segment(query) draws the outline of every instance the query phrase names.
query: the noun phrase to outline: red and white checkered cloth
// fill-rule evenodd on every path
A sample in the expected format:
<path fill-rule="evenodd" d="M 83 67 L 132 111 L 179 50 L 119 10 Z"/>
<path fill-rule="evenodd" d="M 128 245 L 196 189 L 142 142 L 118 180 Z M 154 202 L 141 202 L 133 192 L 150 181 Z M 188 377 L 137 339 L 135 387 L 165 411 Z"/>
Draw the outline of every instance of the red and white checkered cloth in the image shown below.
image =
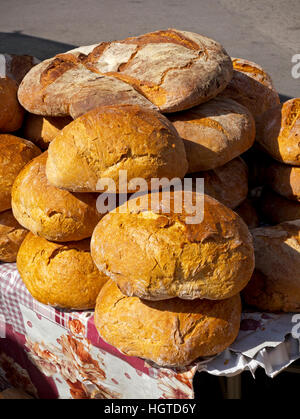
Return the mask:
<path fill-rule="evenodd" d="M 82 322 L 86 324 L 92 313 L 91 311 L 79 312 L 74 311 L 70 312 L 64 310 L 60 310 L 40 303 L 33 298 L 25 286 L 17 270 L 15 263 L 9 263 L 1 264 L 0 262 L 0 315 L 3 321 L 13 326 L 16 331 L 22 334 L 25 334 L 25 328 L 20 306 L 22 305 L 28 308 L 67 329 L 70 320 L 77 318 Z"/>

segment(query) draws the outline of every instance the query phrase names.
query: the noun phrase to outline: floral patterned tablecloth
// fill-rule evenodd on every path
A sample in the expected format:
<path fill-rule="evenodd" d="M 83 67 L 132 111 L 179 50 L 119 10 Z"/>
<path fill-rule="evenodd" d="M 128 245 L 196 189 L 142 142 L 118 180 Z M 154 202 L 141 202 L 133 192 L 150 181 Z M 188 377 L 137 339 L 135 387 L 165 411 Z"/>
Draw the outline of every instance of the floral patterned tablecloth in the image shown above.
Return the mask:
<path fill-rule="evenodd" d="M 246 311 L 242 315 L 240 332 L 235 342 L 225 351 L 214 357 L 199 360 L 188 367 L 180 369 L 160 368 L 140 358 L 126 356 L 102 340 L 96 330 L 92 311 L 70 312 L 56 309 L 42 304 L 33 299 L 25 287 L 14 264 L 0 264 L 0 387 L 6 382 L 15 387 L 20 387 L 33 396 L 43 398 L 70 398 L 145 399 L 190 399 L 194 398 L 193 381 L 196 371 L 204 371 L 217 376 L 234 376 L 246 370 L 252 371 L 253 376 L 258 367 L 264 368 L 267 375 L 273 377 L 300 357 L 300 314 L 271 314 Z M 299 332 L 296 336 L 293 330 Z"/>

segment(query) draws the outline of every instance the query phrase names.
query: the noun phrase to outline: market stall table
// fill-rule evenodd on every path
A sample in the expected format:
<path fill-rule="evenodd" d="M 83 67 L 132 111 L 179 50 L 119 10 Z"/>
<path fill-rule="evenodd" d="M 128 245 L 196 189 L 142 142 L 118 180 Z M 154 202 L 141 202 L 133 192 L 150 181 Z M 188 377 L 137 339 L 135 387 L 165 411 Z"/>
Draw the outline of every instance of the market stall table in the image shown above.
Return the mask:
<path fill-rule="evenodd" d="M 300 315 L 291 313 L 283 314 L 243 312 L 240 332 L 238 337 L 231 347 L 217 356 L 199 360 L 188 367 L 179 369 L 162 368 L 137 357 L 128 357 L 101 339 L 94 325 L 93 311 L 63 311 L 42 304 L 33 299 L 25 287 L 14 264 L 0 264 L 0 377 L 13 386 L 21 387 L 28 393 L 41 398 L 78 398 L 155 399 L 190 399 L 194 398 L 193 381 L 196 371 L 204 372 L 221 377 L 228 377 L 227 384 L 228 397 L 240 397 L 239 377 L 242 371 L 249 370 L 254 374 L 258 367 L 264 368 L 267 375 L 273 378 L 300 357 Z"/>

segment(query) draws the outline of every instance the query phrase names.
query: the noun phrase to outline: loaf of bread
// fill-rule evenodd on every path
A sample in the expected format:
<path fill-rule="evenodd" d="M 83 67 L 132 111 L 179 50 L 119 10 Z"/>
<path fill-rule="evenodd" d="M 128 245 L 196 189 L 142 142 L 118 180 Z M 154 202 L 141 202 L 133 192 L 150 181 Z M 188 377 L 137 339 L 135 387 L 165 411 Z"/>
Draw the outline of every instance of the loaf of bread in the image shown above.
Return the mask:
<path fill-rule="evenodd" d="M 255 63 L 242 58 L 233 58 L 233 76 L 226 88 L 220 95 L 226 97 L 231 98 L 243 105 L 252 113 L 256 121 L 259 121 L 262 114 L 275 105 L 280 103 L 280 99 L 278 94 L 274 88 L 271 78 L 262 67 Z"/>
<path fill-rule="evenodd" d="M 0 213 L 0 262 L 15 262 L 19 248 L 26 235 L 29 232 L 21 226 L 16 220 L 13 215 L 11 210 L 8 210 Z"/>
<path fill-rule="evenodd" d="M 37 235 L 52 241 L 64 242 L 69 241 L 76 241 L 91 237 L 93 231 L 102 216 L 96 209 L 97 194 L 78 194 L 59 189 L 49 184 L 45 172 L 47 157 L 47 152 L 45 152 L 33 160 L 19 173 L 14 183 L 12 191 L 12 207 L 14 215 L 20 224 Z"/>
<path fill-rule="evenodd" d="M 300 203 L 297 201 L 290 200 L 280 195 L 268 188 L 264 188 L 263 192 L 259 200 L 259 208 L 263 216 L 264 220 L 268 223 L 273 224 L 277 224 L 281 223 L 285 221 L 289 221 L 293 220 L 300 219 Z"/>
<path fill-rule="evenodd" d="M 39 148 L 29 141 L 23 139 L 12 135 L 0 134 L 0 212 L 4 211 L 11 208 L 11 191 L 13 183 L 18 174 L 27 163 L 35 157 L 40 154 Z"/>
<path fill-rule="evenodd" d="M 245 199 L 236 209 L 235 207 L 235 212 L 242 218 L 248 227 L 250 230 L 259 226 L 259 217 L 257 211 L 255 207 L 249 199 Z"/>
<path fill-rule="evenodd" d="M 6 54 L 0 54 L 0 132 L 8 133 L 18 130 L 22 124 L 24 116 L 24 110 L 20 105 L 17 98 L 17 93 L 19 84 L 25 75 L 38 61 L 38 60 L 33 57 L 25 55 L 21 56 Z"/>
<path fill-rule="evenodd" d="M 226 206 L 230 208 L 234 209 L 246 199 L 248 192 L 248 168 L 244 161 L 239 156 L 224 165 L 210 170 L 191 174 L 187 176 L 192 178 L 194 182 L 198 178 L 204 178 L 204 192 L 208 195 L 214 198 Z"/>
<path fill-rule="evenodd" d="M 281 163 L 274 161 L 268 165 L 265 171 L 265 179 L 270 188 L 279 194 L 291 200 L 300 201 L 300 167 L 295 166 L 291 166 Z"/>
<path fill-rule="evenodd" d="M 264 113 L 258 126 L 257 140 L 264 149 L 267 152 L 275 159 L 281 162 L 292 165 L 299 166 L 300 162 L 300 98 L 294 98 L 273 107 Z"/>
<path fill-rule="evenodd" d="M 246 108 L 233 100 L 229 98 L 218 97 L 208 102 L 185 112 L 177 113 L 169 117 L 180 135 L 184 140 L 185 149 L 189 166 L 188 173 L 209 170 L 223 165 L 243 153 L 253 145 L 255 137 L 255 123 L 251 114 Z"/>
<path fill-rule="evenodd" d="M 255 253 L 255 274 L 243 292 L 243 296 L 246 303 L 259 309 L 265 311 L 269 311 L 300 312 L 300 306 L 300 220 L 286 222 L 273 227 L 263 227 L 252 230 Z"/>
<path fill-rule="evenodd" d="M 90 309 L 94 308 L 100 290 L 108 278 L 103 274 L 98 271 L 92 260 L 90 253 L 90 240 L 86 239 L 81 241 L 64 243 L 55 243 L 34 235 L 30 231 L 25 238 L 19 250 L 17 258 L 17 267 L 21 277 L 31 295 L 41 303 L 61 308 L 79 310 Z"/>
<path fill-rule="evenodd" d="M 18 85 L 15 81 L 7 77 L 1 78 L 0 76 L 0 132 L 13 132 L 17 130 L 21 127 L 23 121 L 24 115 L 24 110 L 20 105 L 17 98 Z"/>
<path fill-rule="evenodd" d="M 175 177 L 183 178 L 187 170 L 187 162 L 183 142 L 173 126 L 163 115 L 156 111 L 131 105 L 101 107 L 97 108 L 76 119 L 64 128 L 51 143 L 48 150 L 48 157 L 46 171 L 49 182 L 55 186 L 75 192 L 95 192 L 104 188 L 99 187 L 99 179 L 108 178 L 115 182 L 116 192 L 120 192 L 119 182 L 123 182 L 118 175 L 120 170 L 127 171 L 126 175 L 128 182 L 134 178 L 140 177 L 150 183 L 151 178 L 166 178 L 171 179 Z"/>
<path fill-rule="evenodd" d="M 48 147 L 50 142 L 54 139 L 61 129 L 74 120 L 69 117 L 45 117 L 28 113 L 25 118 L 24 124 L 22 129 L 24 138 L 28 139 L 38 146 L 43 150 L 46 150 Z"/>
<path fill-rule="evenodd" d="M 112 42 L 103 42 L 95 47 L 92 51 L 80 48 L 64 54 L 60 54 L 39 64 L 26 76 L 21 85 L 18 94 L 21 104 L 31 113 L 49 116 L 62 116 L 71 115 L 74 119 L 99 105 L 130 104 L 158 108 L 163 112 L 174 112 L 189 108 L 211 99 L 224 89 L 232 76 L 232 63 L 230 57 L 219 43 L 198 34 L 172 29 L 168 29 Z"/>
<path fill-rule="evenodd" d="M 187 365 L 199 357 L 214 355 L 224 350 L 234 341 L 239 331 L 241 311 L 240 295 L 236 295 L 228 299 L 219 301 L 199 300 L 188 301 L 176 298 L 165 301 L 148 301 L 142 300 L 137 297 L 125 297 L 114 282 L 109 280 L 102 288 L 98 297 L 95 310 L 95 324 L 99 333 L 104 340 L 129 356 L 136 356 L 150 360 L 160 366 L 179 367 Z"/>
<path fill-rule="evenodd" d="M 207 298 L 217 300 L 231 297 L 245 287 L 251 276 L 254 266 L 252 239 L 247 227 L 241 218 L 231 210 L 209 196 L 187 191 L 183 195 L 182 191 L 169 192 L 163 191 L 131 199 L 115 211 L 104 216 L 94 230 L 91 243 L 91 252 L 94 262 L 100 270 L 116 282 L 121 291 L 128 296 L 136 296 L 149 300 L 160 300 L 178 297 L 185 299 Z M 203 211 L 198 219 L 192 217 L 196 217 L 204 199 Z M 181 206 L 181 199 L 184 204 L 183 212 Z"/>

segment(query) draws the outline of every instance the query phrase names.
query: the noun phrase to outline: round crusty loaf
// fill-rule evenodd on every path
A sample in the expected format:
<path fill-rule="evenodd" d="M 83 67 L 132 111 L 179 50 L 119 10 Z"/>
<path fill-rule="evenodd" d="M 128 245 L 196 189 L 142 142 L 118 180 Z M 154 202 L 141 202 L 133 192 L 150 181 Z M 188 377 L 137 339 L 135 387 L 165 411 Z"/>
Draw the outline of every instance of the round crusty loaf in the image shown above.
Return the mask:
<path fill-rule="evenodd" d="M 31 142 L 15 136 L 11 135 L 0 134 L 0 212 L 4 211 L 11 208 L 11 191 L 13 183 L 18 174 L 27 163 L 35 157 L 40 154 L 40 150 L 33 144 Z"/>
<path fill-rule="evenodd" d="M 25 76 L 28 72 L 33 67 L 40 62 L 37 58 L 29 55 L 22 55 L 8 54 L 0 54 L 0 78 L 8 77 L 13 80 L 19 85 Z"/>
<path fill-rule="evenodd" d="M 119 192 L 119 170 L 126 170 L 128 182 L 133 178 L 140 177 L 149 182 L 151 178 L 170 178 L 177 177 L 182 178 L 187 170 L 187 164 L 183 142 L 170 122 L 158 112 L 137 106 L 129 105 L 99 107 L 78 118 L 63 129 L 49 146 L 46 172 L 49 182 L 57 187 L 76 192 L 94 192 L 98 190 L 97 184 L 100 179 L 109 178 L 114 181 Z"/>
<path fill-rule="evenodd" d="M 281 162 L 297 166 L 300 166 L 300 98 L 295 98 L 287 101 L 282 104 L 278 104 L 267 111 L 262 117 L 258 127 L 258 132 L 257 139 L 260 144 L 272 157 Z"/>
<path fill-rule="evenodd" d="M 21 277 L 31 295 L 40 302 L 44 304 L 62 308 L 78 310 L 90 309 L 94 308 L 98 294 L 100 290 L 108 278 L 98 271 L 92 260 L 90 253 L 90 240 L 86 239 L 81 241 L 64 243 L 54 243 L 40 237 L 33 235 L 30 231 L 24 240 L 19 250 L 17 258 L 17 267 Z"/>
<path fill-rule="evenodd" d="M 24 124 L 22 128 L 24 137 L 39 146 L 41 149 L 46 150 L 48 147 L 50 142 L 54 139 L 61 129 L 62 129 L 71 122 L 74 120 L 69 117 L 45 117 L 38 115 L 31 114 L 27 114 L 25 118 Z"/>
<path fill-rule="evenodd" d="M 60 54 L 37 65 L 23 80 L 18 93 L 21 104 L 31 113 L 49 116 L 63 116 L 70 115 L 75 118 L 98 106 L 124 103 L 158 108 L 163 112 L 174 112 L 186 109 L 207 101 L 223 90 L 232 77 L 232 61 L 221 45 L 213 40 L 195 33 L 168 29 L 112 42 L 104 42 L 91 49 L 84 47 Z"/>
<path fill-rule="evenodd" d="M 2 78 L 0 76 L 0 132 L 12 132 L 18 130 L 22 126 L 24 115 L 24 110 L 20 105 L 17 98 L 17 94 L 18 86 L 16 82 L 8 77 Z"/>
<path fill-rule="evenodd" d="M 236 209 L 235 207 L 235 212 L 242 218 L 248 227 L 250 230 L 259 226 L 259 217 L 255 207 L 249 199 L 245 199 Z"/>
<path fill-rule="evenodd" d="M 224 165 L 217 168 L 206 171 L 196 173 L 188 176 L 194 180 L 197 178 L 204 178 L 204 192 L 228 207 L 234 209 L 246 199 L 248 192 L 248 168 L 244 161 L 239 156 Z"/>
<path fill-rule="evenodd" d="M 11 210 L 8 210 L 0 213 L 0 262 L 15 262 L 16 260 L 18 250 L 28 231 L 21 226 L 14 217 Z"/>
<path fill-rule="evenodd" d="M 273 224 L 277 224 L 281 223 L 285 221 L 289 221 L 293 220 L 300 219 L 300 203 L 296 201 L 290 200 L 276 193 L 269 188 L 265 188 L 260 198 L 259 203 L 259 207 L 262 214 L 266 222 Z"/>
<path fill-rule="evenodd" d="M 95 310 L 95 325 L 102 338 L 127 355 L 141 357 L 152 361 L 161 366 L 178 367 L 187 365 L 199 357 L 214 355 L 222 351 L 234 341 L 239 331 L 241 311 L 241 305 L 239 295 L 220 301 L 199 300 L 187 301 L 177 298 L 166 301 L 147 301 L 134 297 L 128 297 L 124 296 L 113 281 L 108 281 L 102 289 L 98 297 Z"/>
<path fill-rule="evenodd" d="M 91 237 L 93 231 L 102 216 L 96 209 L 97 194 L 75 194 L 55 187 L 49 184 L 46 177 L 45 170 L 47 158 L 47 152 L 45 152 L 33 160 L 22 170 L 15 180 L 12 191 L 12 207 L 15 218 L 19 221 L 19 223 L 35 234 L 45 238 L 49 240 L 61 242 L 81 240 L 85 238 Z"/>
<path fill-rule="evenodd" d="M 233 58 L 233 76 L 226 88 L 221 92 L 220 96 L 231 98 L 247 108 L 253 115 L 256 121 L 258 121 L 263 113 L 275 105 L 280 103 L 280 99 L 278 94 L 274 88 L 271 78 L 262 67 L 255 63 L 242 58 Z"/>
<path fill-rule="evenodd" d="M 267 184 L 276 192 L 281 195 L 291 200 L 300 201 L 300 167 L 294 167 L 274 161 L 265 169 L 265 175 Z"/>
<path fill-rule="evenodd" d="M 183 137 L 188 163 L 188 173 L 209 170 L 223 165 L 230 161 L 244 152 L 253 145 L 255 137 L 255 123 L 251 114 L 246 108 L 229 98 L 218 97 L 208 102 L 187 111 L 172 115 L 170 118 L 182 139 Z"/>
<path fill-rule="evenodd" d="M 161 193 L 154 193 L 131 199 L 113 212 L 104 216 L 95 229 L 91 241 L 91 254 L 98 268 L 116 282 L 122 292 L 128 296 L 136 296 L 150 300 L 161 300 L 176 297 L 186 299 L 205 298 L 217 300 L 230 297 L 238 293 L 247 283 L 251 276 L 254 266 L 252 239 L 247 227 L 240 217 L 231 210 L 209 196 L 186 191 L 184 195 L 179 191 L 169 193 L 165 191 Z M 181 198 L 185 204 L 183 213 L 179 213 Z M 204 199 L 204 214 L 199 212 Z M 196 216 L 198 211 L 198 219 L 190 220 L 191 215 Z M 170 196 L 171 205 L 167 205 Z M 205 217 L 201 223 L 201 215 Z M 192 204 L 198 210 L 192 209 Z"/>
<path fill-rule="evenodd" d="M 286 222 L 273 227 L 263 227 L 252 230 L 254 243 L 256 272 L 243 293 L 244 298 L 247 304 L 257 307 L 261 310 L 274 311 L 282 311 L 287 312 L 300 311 L 300 279 L 299 275 L 300 269 L 300 219 L 294 221 Z"/>

